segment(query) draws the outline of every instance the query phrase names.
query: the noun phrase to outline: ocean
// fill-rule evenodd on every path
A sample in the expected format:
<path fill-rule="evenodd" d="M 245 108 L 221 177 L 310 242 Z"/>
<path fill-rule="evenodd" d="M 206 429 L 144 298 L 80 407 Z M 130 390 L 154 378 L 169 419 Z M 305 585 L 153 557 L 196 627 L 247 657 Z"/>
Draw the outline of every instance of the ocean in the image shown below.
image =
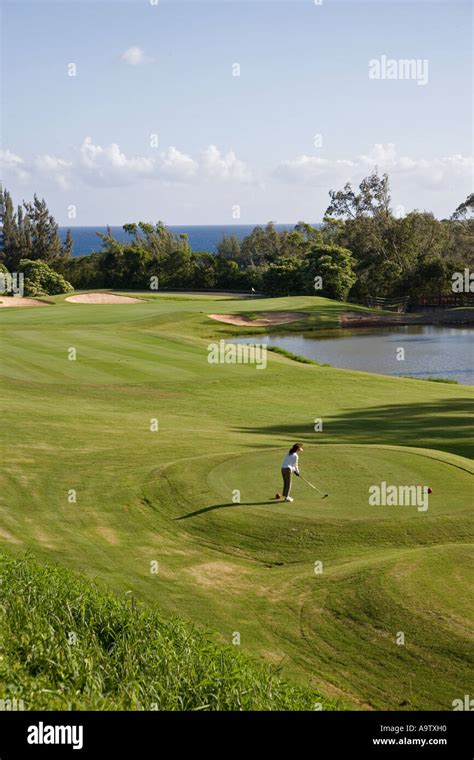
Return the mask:
<path fill-rule="evenodd" d="M 190 246 L 195 251 L 215 253 L 217 244 L 224 235 L 234 235 L 241 239 L 250 234 L 256 225 L 210 225 L 168 226 L 176 235 L 183 232 L 188 234 Z M 101 240 L 96 233 L 101 232 L 106 233 L 106 227 L 81 226 L 70 226 L 71 231 L 74 241 L 73 256 L 82 256 L 101 250 Z M 120 241 L 130 240 L 130 236 L 120 226 L 112 226 L 111 229 L 115 237 Z M 294 224 L 275 224 L 276 229 L 280 231 L 293 228 Z M 59 227 L 60 239 L 65 240 L 68 227 Z"/>

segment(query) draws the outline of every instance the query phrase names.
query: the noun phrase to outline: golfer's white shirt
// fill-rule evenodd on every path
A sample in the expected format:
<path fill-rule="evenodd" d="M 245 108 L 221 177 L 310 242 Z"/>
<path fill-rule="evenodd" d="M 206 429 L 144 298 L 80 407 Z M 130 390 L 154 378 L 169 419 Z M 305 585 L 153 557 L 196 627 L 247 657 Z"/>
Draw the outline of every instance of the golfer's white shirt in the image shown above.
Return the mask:
<path fill-rule="evenodd" d="M 282 468 L 290 468 L 292 472 L 298 472 L 298 454 L 294 453 L 292 454 L 288 453 L 285 457 L 282 464 Z"/>

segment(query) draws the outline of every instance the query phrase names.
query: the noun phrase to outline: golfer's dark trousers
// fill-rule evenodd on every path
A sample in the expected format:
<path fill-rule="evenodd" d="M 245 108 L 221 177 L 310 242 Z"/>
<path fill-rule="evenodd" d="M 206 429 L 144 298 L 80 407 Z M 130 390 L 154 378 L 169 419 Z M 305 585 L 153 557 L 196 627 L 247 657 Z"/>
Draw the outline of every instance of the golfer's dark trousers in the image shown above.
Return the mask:
<path fill-rule="evenodd" d="M 283 480 L 283 497 L 285 498 L 289 495 L 291 490 L 292 472 L 290 468 L 283 468 L 281 469 Z"/>

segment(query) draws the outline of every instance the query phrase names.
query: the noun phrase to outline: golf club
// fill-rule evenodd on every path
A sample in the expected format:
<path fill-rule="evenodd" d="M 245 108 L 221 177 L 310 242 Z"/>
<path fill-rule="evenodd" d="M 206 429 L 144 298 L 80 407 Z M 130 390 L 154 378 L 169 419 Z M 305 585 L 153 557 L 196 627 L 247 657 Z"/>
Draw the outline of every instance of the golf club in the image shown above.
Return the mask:
<path fill-rule="evenodd" d="M 320 494 L 322 498 L 324 498 L 328 497 L 329 494 L 328 493 L 324 493 L 321 491 L 315 486 L 300 475 L 300 479 L 302 480 L 309 486 L 315 490 Z"/>

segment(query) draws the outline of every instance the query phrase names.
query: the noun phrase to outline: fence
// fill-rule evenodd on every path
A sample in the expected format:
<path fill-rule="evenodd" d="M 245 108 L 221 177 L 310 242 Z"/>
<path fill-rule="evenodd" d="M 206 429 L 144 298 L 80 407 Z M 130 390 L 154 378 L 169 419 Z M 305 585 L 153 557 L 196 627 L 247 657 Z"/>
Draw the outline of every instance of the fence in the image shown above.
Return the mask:
<path fill-rule="evenodd" d="M 474 293 L 469 293 L 468 292 L 441 296 L 421 296 L 415 301 L 411 302 L 410 307 L 412 310 L 423 309 L 435 309 L 463 307 L 474 307 Z"/>
<path fill-rule="evenodd" d="M 367 304 L 369 307 L 382 309 L 402 313 L 406 311 L 414 312 L 418 311 L 462 307 L 474 307 L 474 293 L 468 292 L 437 296 L 419 296 L 416 300 L 405 297 L 397 299 L 393 299 L 377 297 L 367 297 Z"/>
<path fill-rule="evenodd" d="M 390 311 L 395 311 L 402 313 L 406 311 L 409 300 L 409 296 L 397 299 L 392 299 L 377 297 L 369 297 L 367 300 L 367 305 L 370 307 L 382 309 Z"/>

